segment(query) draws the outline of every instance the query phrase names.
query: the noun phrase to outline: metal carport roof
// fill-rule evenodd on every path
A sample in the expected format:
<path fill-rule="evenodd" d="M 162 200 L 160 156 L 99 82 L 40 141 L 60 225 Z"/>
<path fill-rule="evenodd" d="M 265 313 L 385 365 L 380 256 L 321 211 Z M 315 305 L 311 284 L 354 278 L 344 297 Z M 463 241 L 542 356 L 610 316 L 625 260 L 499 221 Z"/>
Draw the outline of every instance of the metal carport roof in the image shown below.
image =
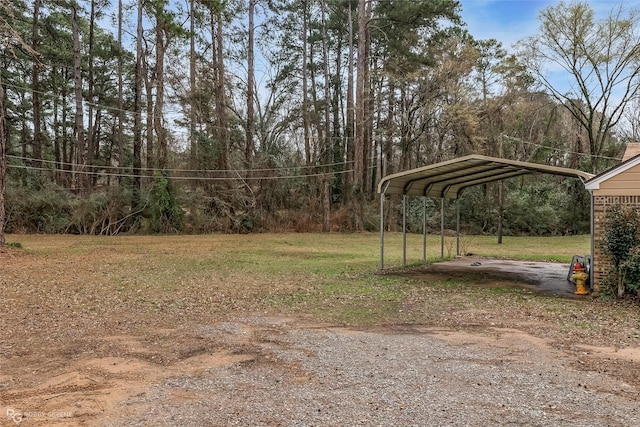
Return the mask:
<path fill-rule="evenodd" d="M 540 173 L 581 178 L 584 182 L 594 175 L 578 170 L 478 155 L 469 155 L 463 157 L 410 170 L 386 176 L 379 181 L 378 188 L 378 194 L 394 194 L 414 196 L 423 196 L 439 198 L 458 198 L 465 188 L 489 182 L 501 180 L 527 174 Z"/>
<path fill-rule="evenodd" d="M 455 253 L 459 253 L 459 205 L 458 200 L 465 188 L 486 183 L 529 174 L 539 173 L 557 175 L 581 179 L 584 183 L 595 176 L 579 170 L 478 155 L 470 155 L 463 157 L 426 166 L 386 176 L 381 179 L 378 185 L 378 193 L 380 193 L 380 268 L 384 269 L 384 200 L 386 195 L 403 195 L 403 259 L 402 264 L 406 266 L 406 202 L 407 196 L 416 196 L 425 198 L 423 209 L 423 263 L 426 263 L 426 197 L 441 198 L 441 257 L 444 258 L 444 198 L 456 198 L 458 248 Z M 591 218 L 591 230 L 593 235 L 593 198 L 592 196 Z M 593 256 L 593 236 L 592 245 L 591 256 Z"/>

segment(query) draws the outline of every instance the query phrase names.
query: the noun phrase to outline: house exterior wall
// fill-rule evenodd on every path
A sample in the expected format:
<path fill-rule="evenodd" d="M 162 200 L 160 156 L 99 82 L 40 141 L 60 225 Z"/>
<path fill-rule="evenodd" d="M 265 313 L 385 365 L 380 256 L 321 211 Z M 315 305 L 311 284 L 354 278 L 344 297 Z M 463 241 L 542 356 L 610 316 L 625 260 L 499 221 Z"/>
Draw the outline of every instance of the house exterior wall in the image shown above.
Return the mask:
<path fill-rule="evenodd" d="M 594 196 L 640 196 L 640 164 L 631 168 L 600 183 L 599 189 L 594 191 Z"/>
<path fill-rule="evenodd" d="M 605 223 L 607 210 L 611 207 L 617 205 L 621 205 L 640 210 L 640 191 L 634 191 L 632 196 L 624 189 L 629 181 L 622 179 L 617 180 L 625 185 L 618 186 L 619 190 L 614 190 L 617 185 L 613 185 L 609 188 L 603 188 L 605 182 L 601 183 L 600 190 L 593 190 L 594 216 L 594 242 L 592 266 L 593 270 L 593 287 L 596 292 L 600 289 L 600 286 L 612 267 L 611 261 L 602 248 L 602 242 L 605 236 Z M 617 176 L 606 181 L 607 183 L 615 178 L 624 178 L 624 176 Z M 636 187 L 640 185 L 640 179 L 634 182 Z M 611 194 L 617 191 L 617 195 Z M 624 192 L 626 195 L 619 195 Z"/>

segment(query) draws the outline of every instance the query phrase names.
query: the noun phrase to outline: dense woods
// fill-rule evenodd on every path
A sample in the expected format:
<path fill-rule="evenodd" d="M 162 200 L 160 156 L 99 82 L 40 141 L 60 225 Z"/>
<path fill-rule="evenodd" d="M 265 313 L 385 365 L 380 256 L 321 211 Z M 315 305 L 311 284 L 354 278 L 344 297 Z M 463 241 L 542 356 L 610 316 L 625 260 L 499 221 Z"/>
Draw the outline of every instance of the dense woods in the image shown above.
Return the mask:
<path fill-rule="evenodd" d="M 376 182 L 387 174 L 474 153 L 599 172 L 618 162 L 626 141 L 638 138 L 638 118 L 629 106 L 637 105 L 639 46 L 637 12 L 615 8 L 605 21 L 597 21 L 587 3 L 558 4 L 542 13 L 540 36 L 524 41 L 510 54 L 497 40 L 478 40 L 465 30 L 458 1 L 321 0 L 0 0 L 1 70 L 0 83 L 0 183 L 4 188 L 4 231 L 13 232 L 116 234 L 131 233 L 367 230 L 377 227 Z M 558 234 L 570 231 L 588 231 L 589 197 L 580 182 L 554 177 L 531 177 L 469 189 L 462 198 L 462 225 L 470 233 L 494 233 L 504 211 L 504 233 Z M 556 62 L 571 78 L 569 87 L 558 87 L 547 72 Z M 413 231 L 421 227 L 421 201 L 417 201 Z M 391 220 L 397 215 L 397 203 L 387 203 Z M 577 15 L 582 25 L 570 27 Z"/>

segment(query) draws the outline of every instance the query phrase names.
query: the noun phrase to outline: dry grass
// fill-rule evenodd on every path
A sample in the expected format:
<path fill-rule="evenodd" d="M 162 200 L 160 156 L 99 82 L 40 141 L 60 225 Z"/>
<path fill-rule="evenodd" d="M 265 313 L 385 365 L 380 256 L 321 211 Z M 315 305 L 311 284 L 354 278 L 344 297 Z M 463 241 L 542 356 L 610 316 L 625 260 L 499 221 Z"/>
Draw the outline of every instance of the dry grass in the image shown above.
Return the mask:
<path fill-rule="evenodd" d="M 10 242 L 20 242 L 23 248 L 3 253 L 2 296 L 10 308 L 5 315 L 26 316 L 41 312 L 48 315 L 31 319 L 34 329 L 48 330 L 52 318 L 64 324 L 70 317 L 81 316 L 88 328 L 110 327 L 143 328 L 150 324 L 163 327 L 172 327 L 206 319 L 220 319 L 240 313 L 264 312 L 353 325 L 379 325 L 408 322 L 438 324 L 444 323 L 479 324 L 491 318 L 502 324 L 517 323 L 527 311 L 536 312 L 526 321 L 545 319 L 563 327 L 572 323 L 562 316 L 585 318 L 580 312 L 596 304 L 599 311 L 614 310 L 604 315 L 628 325 L 626 311 L 618 303 L 586 303 L 537 296 L 506 283 L 493 283 L 479 288 L 477 277 L 432 277 L 420 280 L 399 276 L 379 276 L 379 239 L 377 234 L 289 234 L 170 236 L 130 236 L 110 237 L 29 235 L 8 237 Z M 573 253 L 585 253 L 589 240 L 584 235 L 558 238 L 505 238 L 504 245 L 497 245 L 495 238 L 475 237 L 467 243 L 470 251 L 480 255 L 517 258 L 570 260 Z M 401 234 L 389 234 L 385 240 L 387 265 L 399 265 L 401 258 Z M 409 261 L 421 259 L 421 236 L 409 236 Z M 429 255 L 439 255 L 439 237 L 429 236 Z M 616 310 L 621 310 L 622 319 L 617 319 Z M 595 316 L 592 312 L 587 318 L 590 323 Z M 526 309 L 534 301 L 533 310 Z"/>
<path fill-rule="evenodd" d="M 576 254 L 584 255 L 590 253 L 590 239 L 588 235 L 566 236 L 504 236 L 502 244 L 498 244 L 496 236 L 460 236 L 460 254 L 464 255 L 469 253 L 489 257 L 567 262 Z M 385 257 L 389 259 L 389 264 L 399 264 L 401 260 L 401 252 L 402 236 L 398 233 L 391 233 L 385 240 L 385 246 L 389 248 L 389 255 Z M 407 252 L 408 262 L 422 261 L 422 235 L 408 235 Z M 440 235 L 428 235 L 427 240 L 427 252 L 428 258 L 435 260 L 439 258 L 442 252 Z M 456 255 L 457 242 L 455 237 L 445 237 L 444 246 L 444 257 L 451 257 Z"/>
<path fill-rule="evenodd" d="M 249 316 L 285 316 L 309 324 L 334 324 L 391 330 L 413 326 L 462 329 L 485 333 L 497 327 L 518 329 L 543 338 L 577 358 L 583 350 L 578 345 L 608 346 L 616 349 L 637 346 L 640 342 L 640 311 L 635 301 L 572 300 L 537 295 L 510 282 L 462 275 L 379 275 L 379 241 L 377 234 L 289 234 L 91 237 L 87 236 L 9 236 L 9 242 L 19 242 L 22 248 L 7 248 L 0 252 L 0 299 L 4 304 L 0 317 L 0 363 L 6 376 L 0 373 L 0 399 L 31 399 L 33 388 L 47 379 L 68 371 L 69 363 L 92 359 L 140 360 L 167 367 L 193 355 L 220 352 L 215 341 L 204 341 L 197 331 L 207 326 Z M 468 250 L 480 255 L 499 255 L 516 258 L 569 260 L 574 253 L 587 253 L 589 240 L 583 236 L 559 238 L 505 238 L 505 245 L 497 246 L 494 238 L 474 237 Z M 605 369 L 632 383 L 640 377 L 640 368 L 634 363 L 617 360 L 608 364 Z M 389 234 L 386 239 L 387 265 L 400 265 L 401 235 Z M 409 236 L 409 262 L 421 259 L 421 236 Z M 429 236 L 429 255 L 439 255 L 439 239 Z M 73 392 L 85 393 L 86 384 L 77 384 Z M 586 369 L 603 369 L 587 361 Z"/>

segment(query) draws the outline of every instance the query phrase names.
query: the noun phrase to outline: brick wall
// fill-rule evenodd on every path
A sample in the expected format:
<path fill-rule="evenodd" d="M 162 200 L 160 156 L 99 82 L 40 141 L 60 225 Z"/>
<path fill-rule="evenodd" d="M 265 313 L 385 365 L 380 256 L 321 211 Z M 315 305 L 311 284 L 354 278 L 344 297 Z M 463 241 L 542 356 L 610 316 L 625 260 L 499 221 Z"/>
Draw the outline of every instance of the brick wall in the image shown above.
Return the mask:
<path fill-rule="evenodd" d="M 601 248 L 601 243 L 605 235 L 604 225 L 608 208 L 617 205 L 622 205 L 634 208 L 640 209 L 640 196 L 597 196 L 597 189 L 594 193 L 594 251 L 592 264 L 593 270 L 594 290 L 598 291 L 599 285 L 606 276 L 608 271 L 612 269 L 611 261 Z"/>

